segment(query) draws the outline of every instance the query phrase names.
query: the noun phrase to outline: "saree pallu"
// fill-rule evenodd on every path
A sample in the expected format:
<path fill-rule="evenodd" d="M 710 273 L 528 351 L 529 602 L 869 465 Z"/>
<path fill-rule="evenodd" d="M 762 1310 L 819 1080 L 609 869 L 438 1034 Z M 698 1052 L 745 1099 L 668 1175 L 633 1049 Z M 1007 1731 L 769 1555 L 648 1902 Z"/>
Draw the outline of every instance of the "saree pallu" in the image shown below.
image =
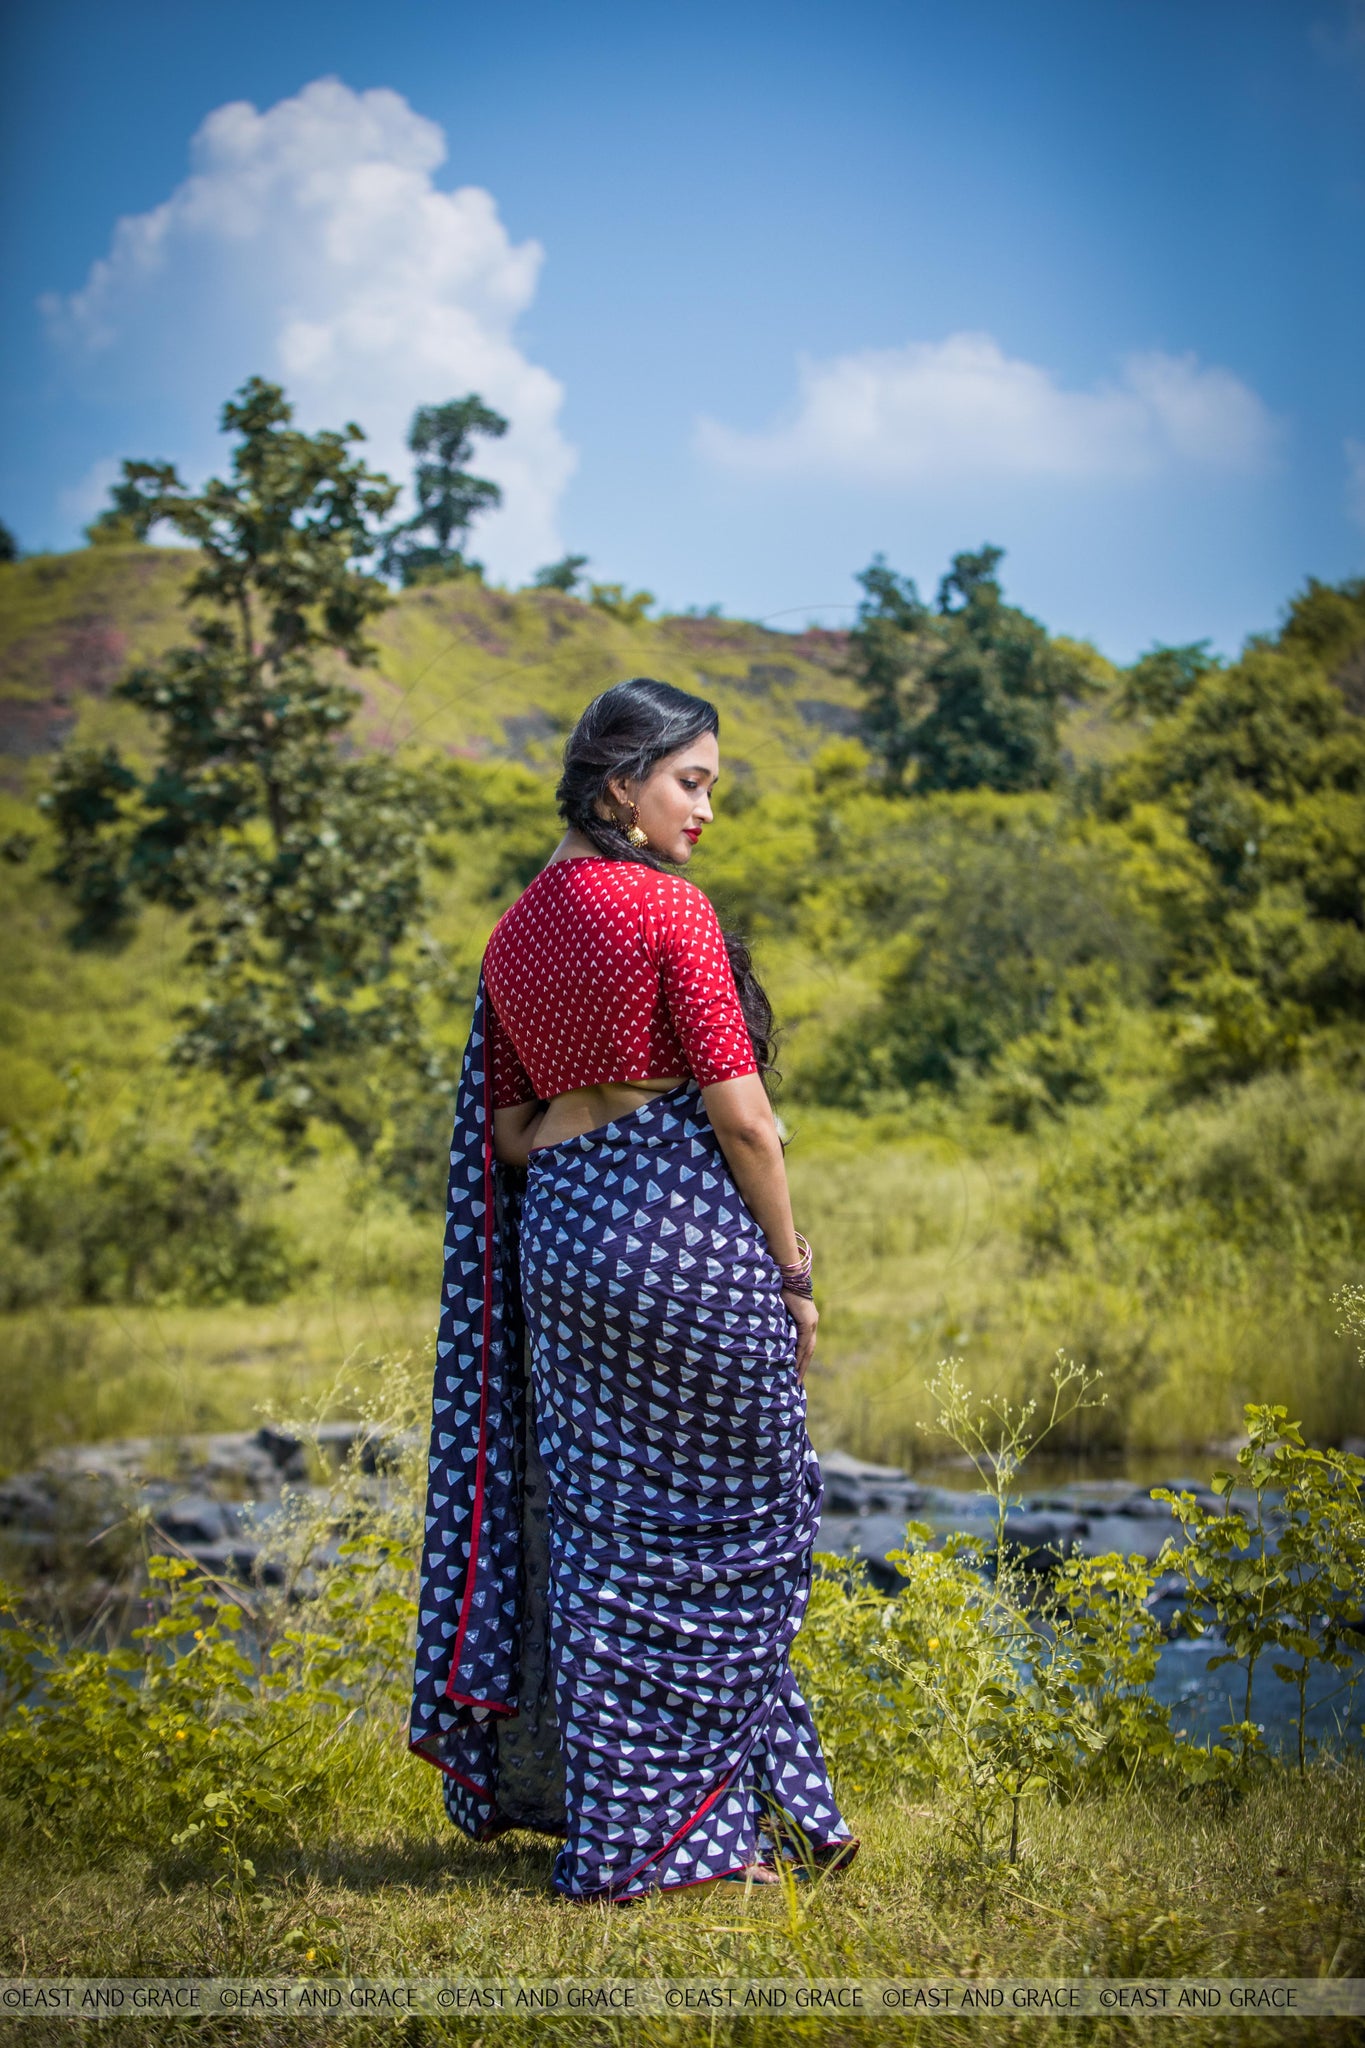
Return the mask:
<path fill-rule="evenodd" d="M 522 1199 L 493 1163 L 481 992 L 457 1110 L 412 1731 L 413 1748 L 443 1767 L 451 1819 L 480 1840 L 519 1822 L 505 1759 L 527 1691 L 527 1569 L 520 1517 L 537 1447 L 548 1497 L 550 1671 L 564 1784 L 564 1844 L 555 1861 L 554 1885 L 572 1898 L 628 1898 L 741 1870 L 772 1845 L 822 1860 L 851 1839 L 832 1798 L 815 1730 L 787 1659 L 804 1610 L 822 1493 L 776 1267 L 731 1178 L 695 1085 L 688 1083 L 603 1128 L 533 1153 Z M 524 1439 L 523 1308 L 537 1445 Z"/>

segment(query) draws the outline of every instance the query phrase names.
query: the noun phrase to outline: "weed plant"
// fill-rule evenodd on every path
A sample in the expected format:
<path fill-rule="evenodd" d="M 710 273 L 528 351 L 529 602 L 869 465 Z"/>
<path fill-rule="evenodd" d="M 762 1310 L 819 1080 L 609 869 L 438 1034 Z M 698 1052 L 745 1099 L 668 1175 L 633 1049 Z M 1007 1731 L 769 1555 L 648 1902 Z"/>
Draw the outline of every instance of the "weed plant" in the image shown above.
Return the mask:
<path fill-rule="evenodd" d="M 357 1391 L 372 1473 L 353 1457 L 321 1494 L 296 1494 L 274 1543 L 281 1583 L 243 1586 L 198 1577 L 181 1557 L 149 1556 L 144 1601 L 129 1640 L 97 1621 L 76 1642 L 43 1633 L 12 1595 L 0 1635 L 0 1822 L 9 1846 L 0 1891 L 0 1969 L 31 1974 L 685 1976 L 1359 1974 L 1365 1967 L 1360 1845 L 1365 1836 L 1365 1777 L 1355 1752 L 1301 1753 L 1291 1772 L 1236 1726 L 1205 1746 L 1187 1741 L 1148 1690 L 1161 1637 L 1148 1603 L 1155 1572 L 1185 1555 L 1191 1614 L 1227 1626 L 1227 1653 L 1245 1655 L 1233 1608 L 1254 1609 L 1265 1641 L 1294 1655 L 1303 1626 L 1329 1656 L 1359 1619 L 1360 1508 L 1362 1461 L 1310 1450 L 1282 1416 L 1256 1416 L 1234 1482 L 1258 1496 L 1252 1517 L 1229 1498 L 1217 1546 L 1191 1521 L 1189 1547 L 1153 1565 L 1137 1557 L 1071 1558 L 1046 1582 L 1010 1554 L 1004 1510 L 1030 1452 L 1088 1381 L 1060 1366 L 1055 1413 L 983 1409 L 956 1374 L 942 1379 L 940 1420 L 983 1456 L 999 1506 L 995 1541 L 932 1543 L 913 1525 L 897 1561 L 904 1586 L 888 1598 L 845 1561 L 823 1558 L 795 1655 L 843 1803 L 865 1845 L 848 1875 L 774 1892 L 660 1898 L 631 1913 L 556 1905 L 548 1894 L 549 1843 L 521 1834 L 480 1849 L 455 1836 L 441 1816 L 434 1774 L 406 1756 L 403 1737 L 415 1599 L 420 1389 L 401 1366 L 387 1373 L 386 1400 Z M 1277 1577 L 1237 1571 L 1272 1512 L 1284 1533 L 1296 1484 L 1312 1540 L 1283 1548 Z M 475 2026 L 421 2022 L 405 2038 L 474 2042 Z M 788 2040 L 791 2020 L 742 2022 L 731 2039 Z M 644 2021 L 617 2039 L 673 2040 L 673 2023 Z M 809 2020 L 803 2038 L 853 2039 L 839 2020 Z M 560 2039 L 600 2040 L 600 2027 L 555 2022 Z M 1095 2040 L 1129 2040 L 1124 2023 L 1101 2022 Z M 514 2017 L 498 2023 L 509 2043 L 530 2035 Z M 1357 1335 L 1358 1304 L 1344 1298 L 1343 1325 Z M 368 2041 L 374 2028 L 357 2020 L 341 2037 Z M 934 2038 L 967 2038 L 937 2017 Z M 1016 2038 L 1054 2039 L 1043 2021 Z M 1249 2021 L 1236 2039 L 1272 2039 Z"/>

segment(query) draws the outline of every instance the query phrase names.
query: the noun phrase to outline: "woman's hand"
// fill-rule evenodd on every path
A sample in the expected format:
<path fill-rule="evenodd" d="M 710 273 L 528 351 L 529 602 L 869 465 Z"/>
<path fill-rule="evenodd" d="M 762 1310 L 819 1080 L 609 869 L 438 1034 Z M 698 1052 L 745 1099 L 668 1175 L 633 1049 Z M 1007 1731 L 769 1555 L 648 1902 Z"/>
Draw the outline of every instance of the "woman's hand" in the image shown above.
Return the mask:
<path fill-rule="evenodd" d="M 814 1302 L 806 1296 L 783 1290 L 783 1299 L 797 1331 L 796 1371 L 799 1383 L 804 1385 L 807 1371 L 814 1354 L 819 1316 Z"/>

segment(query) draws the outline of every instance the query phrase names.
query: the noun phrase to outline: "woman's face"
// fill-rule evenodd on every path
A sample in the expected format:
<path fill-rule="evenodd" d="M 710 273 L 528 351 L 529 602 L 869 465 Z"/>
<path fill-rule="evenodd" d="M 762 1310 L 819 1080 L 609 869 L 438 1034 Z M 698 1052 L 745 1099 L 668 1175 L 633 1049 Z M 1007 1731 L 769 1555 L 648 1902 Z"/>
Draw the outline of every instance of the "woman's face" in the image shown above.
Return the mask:
<path fill-rule="evenodd" d="M 678 751 L 662 758 L 642 782 L 610 785 L 620 805 L 619 815 L 623 824 L 632 823 L 629 806 L 632 800 L 639 811 L 639 824 L 654 851 L 671 862 L 685 866 L 702 832 L 713 816 L 709 799 L 719 775 L 719 751 L 716 736 L 707 732 Z"/>

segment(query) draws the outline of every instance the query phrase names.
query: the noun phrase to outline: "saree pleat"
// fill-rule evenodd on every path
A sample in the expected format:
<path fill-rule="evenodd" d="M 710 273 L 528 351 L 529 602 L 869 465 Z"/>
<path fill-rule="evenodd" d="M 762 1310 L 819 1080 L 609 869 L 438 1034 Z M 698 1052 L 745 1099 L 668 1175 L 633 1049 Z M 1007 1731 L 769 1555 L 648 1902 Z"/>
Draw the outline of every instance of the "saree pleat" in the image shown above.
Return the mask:
<path fill-rule="evenodd" d="M 548 1511 L 550 1668 L 564 1787 L 564 1840 L 553 1882 L 566 1896 L 623 1898 L 737 1871 L 776 1843 L 821 1855 L 850 1838 L 831 1794 L 815 1730 L 787 1659 L 804 1610 L 822 1493 L 776 1267 L 732 1180 L 696 1087 L 687 1083 L 600 1130 L 534 1152 L 520 1201 L 493 1165 L 481 993 L 456 1116 L 412 1736 L 413 1748 L 444 1768 L 450 1817 L 481 1840 L 518 1821 L 513 1776 L 499 1769 L 500 1732 L 518 1711 L 528 1600 L 521 1531 L 526 1474 L 523 1313 Z"/>

